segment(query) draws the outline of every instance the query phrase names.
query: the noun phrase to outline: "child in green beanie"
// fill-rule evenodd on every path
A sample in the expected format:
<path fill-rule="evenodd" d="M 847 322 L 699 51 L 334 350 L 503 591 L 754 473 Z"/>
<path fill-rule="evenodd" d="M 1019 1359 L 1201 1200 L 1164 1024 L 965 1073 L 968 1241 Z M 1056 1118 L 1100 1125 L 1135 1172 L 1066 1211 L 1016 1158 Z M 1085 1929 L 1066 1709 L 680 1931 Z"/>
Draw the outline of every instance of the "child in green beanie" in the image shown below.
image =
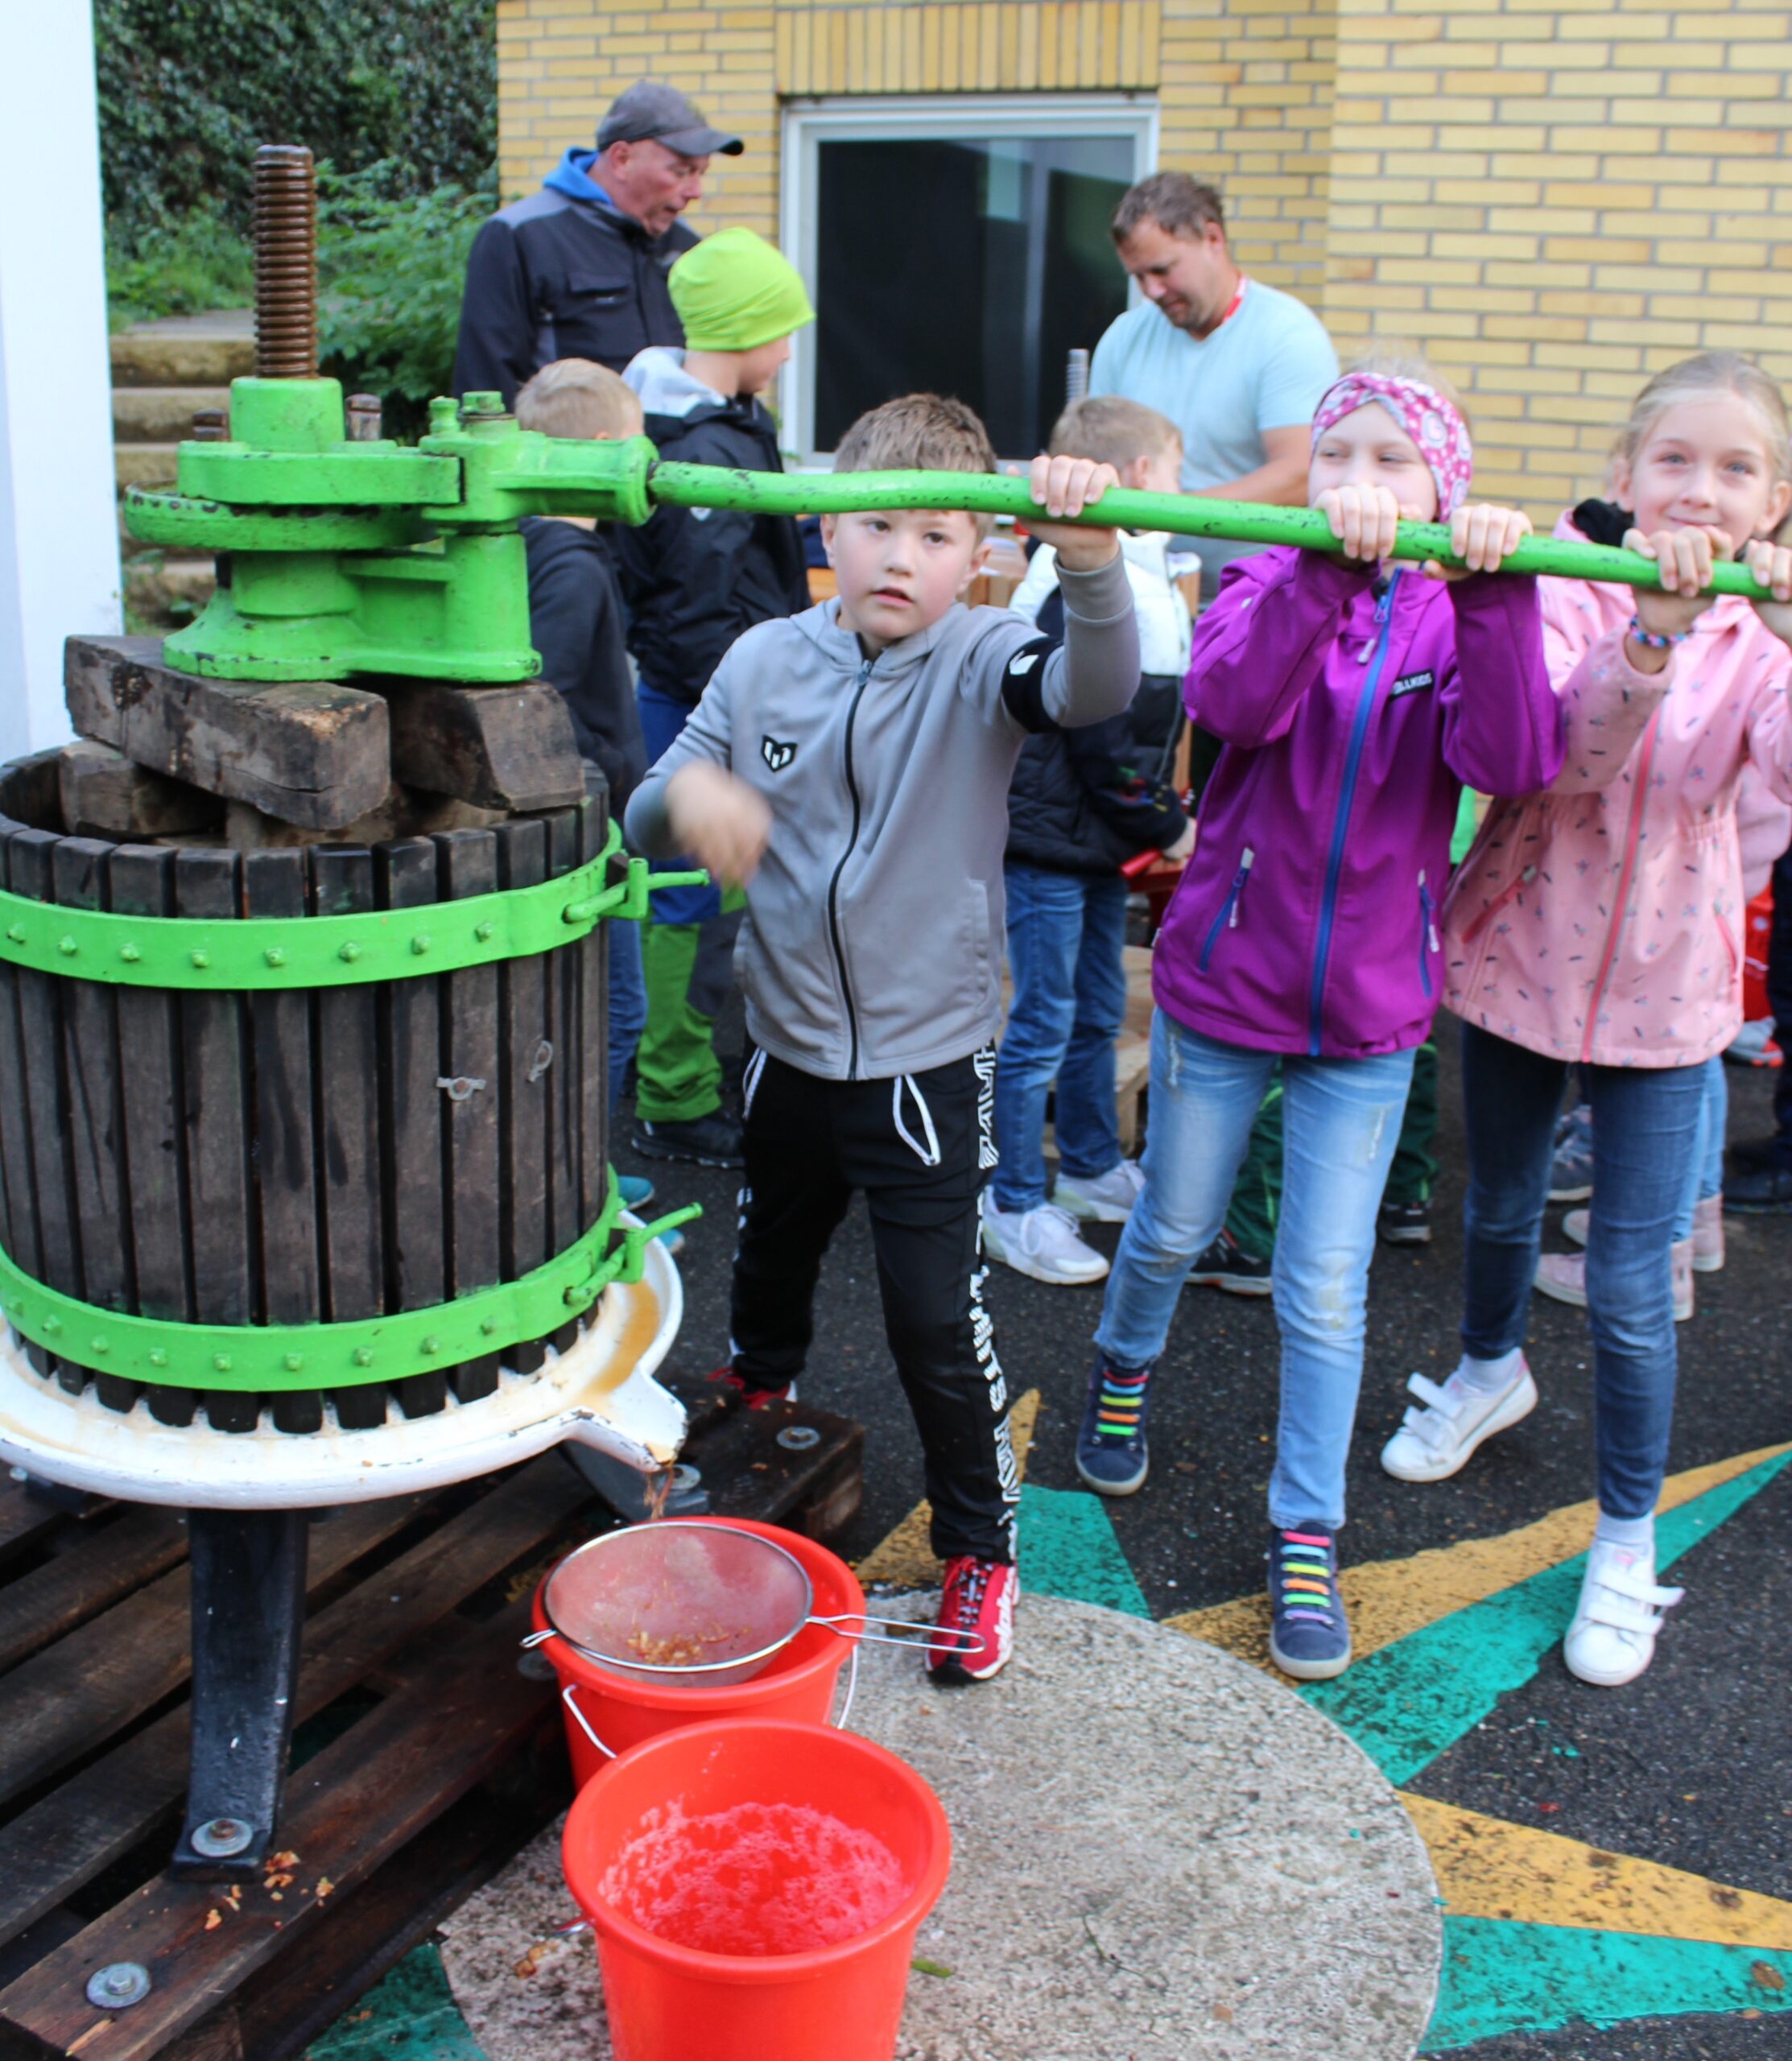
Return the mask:
<path fill-rule="evenodd" d="M 642 400 L 646 430 L 663 458 L 760 471 L 782 470 L 774 421 L 758 398 L 788 357 L 790 335 L 814 317 L 800 278 L 774 247 L 746 228 L 728 228 L 706 237 L 673 266 L 667 283 L 687 337 L 683 351 L 654 346 L 637 354 L 622 375 Z M 809 605 L 804 555 L 795 522 L 787 517 L 660 506 L 644 526 L 618 533 L 619 559 L 631 618 L 628 642 L 638 669 L 638 700 L 650 766 L 676 738 L 729 646 L 755 623 L 798 613 Z M 706 887 L 659 893 L 642 936 L 648 1018 L 638 1053 L 635 1147 L 648 1157 L 732 1167 L 741 1165 L 739 1122 L 723 1107 L 721 1068 L 713 1050 L 713 1025 L 727 994 L 741 898 Z"/>

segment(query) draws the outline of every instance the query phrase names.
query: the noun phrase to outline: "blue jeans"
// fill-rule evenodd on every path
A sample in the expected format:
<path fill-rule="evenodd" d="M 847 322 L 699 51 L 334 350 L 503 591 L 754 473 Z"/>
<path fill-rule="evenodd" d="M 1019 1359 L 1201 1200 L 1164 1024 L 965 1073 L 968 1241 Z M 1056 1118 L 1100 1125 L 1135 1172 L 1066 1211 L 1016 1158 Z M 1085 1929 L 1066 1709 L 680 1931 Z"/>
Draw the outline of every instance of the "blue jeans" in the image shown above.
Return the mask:
<path fill-rule="evenodd" d="M 639 679 L 636 684 L 635 694 L 642 726 L 647 766 L 650 770 L 677 739 L 692 712 L 693 706 Z M 721 912 L 721 891 L 712 884 L 666 890 L 652 897 L 652 921 L 663 925 L 683 925 L 712 920 Z M 691 870 L 696 863 L 685 855 L 651 861 L 654 872 Z"/>
<path fill-rule="evenodd" d="M 1595 1427 L 1599 1508 L 1610 1517 L 1633 1519 L 1654 1511 L 1666 1468 L 1677 1369 L 1669 1254 L 1699 1147 L 1701 1111 L 1708 1087 L 1703 1067 L 1654 1069 L 1587 1066 L 1581 1069 L 1592 1113 L 1594 1168 L 1585 1280 L 1594 1349 Z M 1554 1125 L 1568 1070 L 1567 1062 L 1546 1058 L 1472 1025 L 1464 1026 L 1462 1053 L 1468 1164 L 1463 1349 L 1475 1357 L 1497 1358 L 1522 1345 L 1527 1327 L 1549 1182 Z"/>
<path fill-rule="evenodd" d="M 994 1122 L 1000 1160 L 991 1185 L 995 1206 L 1005 1211 L 1031 1209 L 1046 1201 L 1043 1134 L 1047 1092 L 1056 1081 L 1055 1129 L 1061 1171 L 1079 1179 L 1096 1179 L 1115 1169 L 1121 1157 L 1117 1125 L 1114 1044 L 1124 1017 L 1126 996 L 1122 957 L 1127 886 L 1121 876 L 1083 876 L 1010 861 L 1005 865 L 1007 947 L 1014 992 L 998 1055 L 994 1092 Z"/>
<path fill-rule="evenodd" d="M 607 1054 L 609 1108 L 613 1113 L 628 1064 L 633 1057 L 646 1022 L 646 1002 L 642 964 L 639 922 L 614 919 L 605 925 L 609 977 L 607 1004 Z"/>
<path fill-rule="evenodd" d="M 1699 1111 L 1697 1139 L 1673 1235 L 1676 1243 L 1692 1235 L 1695 1205 L 1722 1193 L 1724 1178 L 1724 1159 L 1728 1107 L 1728 1086 L 1721 1055 L 1703 1064 L 1703 1088 Z"/>
<path fill-rule="evenodd" d="M 1354 1060 L 1282 1055 L 1285 1184 L 1274 1262 L 1274 1297 L 1281 1338 L 1281 1402 L 1268 1514 L 1278 1528 L 1317 1519 L 1335 1527 L 1344 1519 L 1344 1473 L 1361 1377 L 1368 1272 L 1374 1249 L 1376 1220 L 1402 1125 L 1414 1059 L 1410 1050 Z M 1112 1365 L 1146 1366 L 1162 1353 L 1177 1298 L 1191 1263 L 1217 1234 L 1276 1055 L 1217 1042 L 1187 1029 L 1158 1010 L 1153 1019 L 1145 1189 L 1127 1224 L 1109 1277 L 1096 1343 Z"/>

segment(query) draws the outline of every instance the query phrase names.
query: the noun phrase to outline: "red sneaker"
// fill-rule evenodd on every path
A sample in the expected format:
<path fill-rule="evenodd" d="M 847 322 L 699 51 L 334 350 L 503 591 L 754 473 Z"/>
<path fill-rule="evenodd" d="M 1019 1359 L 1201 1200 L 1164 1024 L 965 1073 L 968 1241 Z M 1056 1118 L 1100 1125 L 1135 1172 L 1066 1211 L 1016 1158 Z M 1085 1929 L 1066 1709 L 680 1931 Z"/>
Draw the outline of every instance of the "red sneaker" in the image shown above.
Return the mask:
<path fill-rule="evenodd" d="M 708 1377 L 711 1383 L 721 1385 L 730 1393 L 722 1398 L 725 1406 L 759 1410 L 773 1402 L 795 1401 L 797 1385 L 794 1380 L 782 1387 L 762 1387 L 749 1383 L 729 1363 L 714 1370 Z"/>
<path fill-rule="evenodd" d="M 1014 1648 L 1014 1608 L 1018 1592 L 1018 1572 L 1012 1564 L 958 1555 L 946 1562 L 941 1605 L 936 1623 L 936 1637 L 929 1642 L 927 1663 L 931 1679 L 938 1684 L 960 1685 L 993 1677 L 1007 1662 Z"/>

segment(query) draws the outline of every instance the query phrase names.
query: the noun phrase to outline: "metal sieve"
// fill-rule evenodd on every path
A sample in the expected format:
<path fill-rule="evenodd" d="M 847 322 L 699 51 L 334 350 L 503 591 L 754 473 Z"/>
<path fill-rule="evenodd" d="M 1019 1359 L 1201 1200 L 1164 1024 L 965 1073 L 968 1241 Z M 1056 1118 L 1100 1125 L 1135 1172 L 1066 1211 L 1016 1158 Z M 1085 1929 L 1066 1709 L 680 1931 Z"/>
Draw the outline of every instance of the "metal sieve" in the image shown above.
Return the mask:
<path fill-rule="evenodd" d="M 528 1648 L 558 1637 L 595 1665 L 638 1680 L 715 1687 L 747 1681 L 758 1674 L 808 1625 L 819 1625 L 843 1637 L 919 1647 L 950 1640 L 960 1653 L 981 1651 L 981 1638 L 900 1619 L 875 1618 L 861 1612 L 814 1615 L 812 1584 L 799 1560 L 774 1542 L 720 1522 L 658 1519 L 623 1527 L 591 1540 L 568 1555 L 550 1574 L 540 1595 L 547 1628 L 522 1640 Z"/>

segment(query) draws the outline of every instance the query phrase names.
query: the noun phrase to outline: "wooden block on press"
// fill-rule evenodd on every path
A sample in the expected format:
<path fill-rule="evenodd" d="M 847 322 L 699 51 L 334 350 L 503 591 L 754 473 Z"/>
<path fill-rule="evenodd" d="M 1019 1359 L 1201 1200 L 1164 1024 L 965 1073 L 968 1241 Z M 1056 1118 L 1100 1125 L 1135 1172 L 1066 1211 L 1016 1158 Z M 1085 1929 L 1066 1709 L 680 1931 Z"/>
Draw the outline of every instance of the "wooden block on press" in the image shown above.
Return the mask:
<path fill-rule="evenodd" d="M 74 726 L 83 735 L 113 746 L 134 763 L 310 829 L 341 830 L 382 803 L 392 779 L 386 705 L 380 696 L 343 684 L 317 682 L 259 683 L 208 679 L 163 666 L 159 639 L 71 637 L 65 642 L 65 699 Z"/>
<path fill-rule="evenodd" d="M 59 756 L 60 800 L 64 825 L 69 834 L 136 842 L 168 835 L 214 830 L 221 822 L 225 805 L 218 796 L 135 764 L 111 746 L 82 737 L 61 748 Z"/>
<path fill-rule="evenodd" d="M 569 715 L 559 693 L 543 680 L 510 686 L 477 687 L 386 677 L 377 683 L 390 712 L 392 772 L 405 785 L 487 808 L 530 811 L 568 806 L 581 799 L 584 791 L 581 761 Z"/>

